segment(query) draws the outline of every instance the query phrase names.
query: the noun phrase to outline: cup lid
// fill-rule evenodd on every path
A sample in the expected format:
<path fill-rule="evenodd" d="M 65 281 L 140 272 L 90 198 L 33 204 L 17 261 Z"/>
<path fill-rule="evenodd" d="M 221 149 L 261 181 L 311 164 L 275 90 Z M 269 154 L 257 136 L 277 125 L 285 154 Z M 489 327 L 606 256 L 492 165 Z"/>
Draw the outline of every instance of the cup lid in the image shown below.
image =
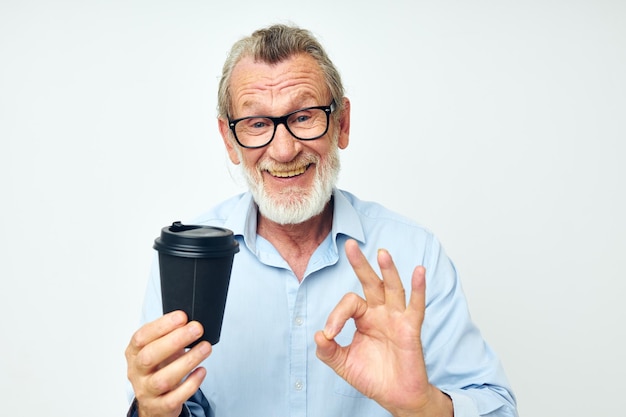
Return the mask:
<path fill-rule="evenodd" d="M 153 247 L 161 253 L 177 256 L 194 258 L 217 257 L 231 255 L 239 252 L 239 243 L 234 239 L 234 235 L 231 230 L 219 227 L 200 225 L 183 225 L 180 221 L 176 221 L 170 226 L 163 227 L 161 230 L 161 235 L 155 239 Z"/>

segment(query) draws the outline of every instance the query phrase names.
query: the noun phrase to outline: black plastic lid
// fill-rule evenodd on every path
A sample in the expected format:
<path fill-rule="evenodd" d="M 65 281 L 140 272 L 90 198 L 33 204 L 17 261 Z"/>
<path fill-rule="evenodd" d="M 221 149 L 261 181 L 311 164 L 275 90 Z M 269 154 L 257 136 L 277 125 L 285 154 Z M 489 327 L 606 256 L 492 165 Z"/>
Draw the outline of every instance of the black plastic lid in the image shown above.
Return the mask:
<path fill-rule="evenodd" d="M 195 225 L 184 225 L 178 221 L 169 226 L 162 228 L 160 237 L 155 240 L 153 247 L 161 253 L 177 256 L 194 258 L 218 257 L 231 255 L 239 252 L 239 247 L 238 243 L 234 238 L 233 232 L 229 229 L 211 226 Z"/>

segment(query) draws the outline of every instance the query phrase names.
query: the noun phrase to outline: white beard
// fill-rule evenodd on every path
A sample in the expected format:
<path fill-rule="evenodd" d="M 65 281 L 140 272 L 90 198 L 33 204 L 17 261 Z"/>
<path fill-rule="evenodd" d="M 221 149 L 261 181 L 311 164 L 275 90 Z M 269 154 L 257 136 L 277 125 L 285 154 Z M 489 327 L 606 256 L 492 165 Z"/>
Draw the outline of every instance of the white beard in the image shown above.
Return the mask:
<path fill-rule="evenodd" d="M 320 163 L 319 158 L 314 155 L 305 155 L 303 158 L 306 163 L 313 163 L 316 170 L 314 181 L 310 189 L 298 187 L 288 187 L 281 189 L 277 195 L 270 195 L 264 187 L 261 172 L 267 169 L 269 165 L 277 165 L 269 162 L 262 162 L 253 169 L 242 166 L 242 171 L 250 190 L 262 216 L 278 224 L 299 224 L 321 213 L 330 199 L 339 174 L 340 166 L 339 150 L 337 146 L 333 145 L 324 163 Z"/>

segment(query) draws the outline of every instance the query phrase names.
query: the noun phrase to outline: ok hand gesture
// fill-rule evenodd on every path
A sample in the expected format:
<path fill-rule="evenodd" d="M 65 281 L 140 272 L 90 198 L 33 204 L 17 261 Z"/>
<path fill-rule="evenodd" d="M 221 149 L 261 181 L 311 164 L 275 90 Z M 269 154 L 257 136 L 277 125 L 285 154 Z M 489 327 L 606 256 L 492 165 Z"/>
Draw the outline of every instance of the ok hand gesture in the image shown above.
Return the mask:
<path fill-rule="evenodd" d="M 366 396 L 373 399 L 395 416 L 453 416 L 452 402 L 449 397 L 428 382 L 420 336 L 425 310 L 425 269 L 421 266 L 416 267 L 413 273 L 410 299 L 407 306 L 405 292 L 397 270 L 389 253 L 385 250 L 379 250 L 377 259 L 383 278 L 378 277 L 354 240 L 348 240 L 345 246 L 346 255 L 363 287 L 365 299 L 353 293 L 346 294 L 329 316 L 324 330 L 316 333 L 317 356 L 350 384 Z M 351 345 L 341 347 L 334 339 L 351 317 L 355 320 L 356 330 Z"/>

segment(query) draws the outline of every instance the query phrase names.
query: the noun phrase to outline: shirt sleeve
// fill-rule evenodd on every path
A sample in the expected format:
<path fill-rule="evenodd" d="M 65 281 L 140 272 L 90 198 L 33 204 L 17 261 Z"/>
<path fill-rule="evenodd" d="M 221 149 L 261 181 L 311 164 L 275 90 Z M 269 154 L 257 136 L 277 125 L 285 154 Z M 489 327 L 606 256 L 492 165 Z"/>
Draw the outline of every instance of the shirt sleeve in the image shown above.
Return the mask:
<path fill-rule="evenodd" d="M 198 390 L 188 401 L 184 403 L 179 417 L 214 417 L 208 402 L 200 390 Z M 137 402 L 134 398 L 127 414 L 127 417 L 138 417 Z"/>
<path fill-rule="evenodd" d="M 425 260 L 427 273 L 427 303 L 422 335 L 427 368 L 430 382 L 452 398 L 455 417 L 476 417 L 480 416 L 499 417 L 517 417 L 516 400 L 498 357 L 485 340 L 471 318 L 466 300 L 457 271 L 437 240 L 433 237 Z"/>

